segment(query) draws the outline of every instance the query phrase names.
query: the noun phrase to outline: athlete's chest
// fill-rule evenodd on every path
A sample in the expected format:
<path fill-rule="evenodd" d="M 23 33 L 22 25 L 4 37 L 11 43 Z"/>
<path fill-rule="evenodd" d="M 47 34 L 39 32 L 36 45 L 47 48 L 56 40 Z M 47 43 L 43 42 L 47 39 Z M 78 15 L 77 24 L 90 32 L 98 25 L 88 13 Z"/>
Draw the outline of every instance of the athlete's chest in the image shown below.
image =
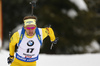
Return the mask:
<path fill-rule="evenodd" d="M 39 48 L 40 47 L 40 43 L 36 35 L 35 34 L 33 38 L 27 38 L 25 34 L 19 46 L 24 49 L 29 48 L 37 48 L 38 47 Z"/>

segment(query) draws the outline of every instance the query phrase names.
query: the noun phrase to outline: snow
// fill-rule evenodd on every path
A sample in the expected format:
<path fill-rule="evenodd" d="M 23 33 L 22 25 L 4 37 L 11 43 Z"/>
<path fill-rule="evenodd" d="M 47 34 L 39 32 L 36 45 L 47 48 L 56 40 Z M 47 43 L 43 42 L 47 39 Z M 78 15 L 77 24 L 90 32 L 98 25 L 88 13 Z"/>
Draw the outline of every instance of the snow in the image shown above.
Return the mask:
<path fill-rule="evenodd" d="M 8 49 L 9 47 L 9 40 L 4 40 L 3 44 L 4 42 L 3 47 L 4 49 Z"/>
<path fill-rule="evenodd" d="M 37 66 L 100 66 L 100 53 L 96 53 L 98 54 L 83 54 L 79 55 L 81 54 L 71 55 L 52 55 L 40 54 L 39 59 L 37 62 Z M 9 66 L 7 63 L 7 57 L 9 56 L 9 52 L 5 50 L 1 50 L 0 55 L 0 63 L 1 65 L 0 66 L 2 65 L 3 66 Z"/>
<path fill-rule="evenodd" d="M 100 48 L 99 43 L 95 40 L 94 39 L 91 43 L 91 46 L 96 50 L 100 50 Z"/>
<path fill-rule="evenodd" d="M 69 16 L 69 17 L 73 19 L 74 18 L 78 15 L 75 9 L 71 9 L 67 11 L 66 9 L 62 9 L 62 13 Z"/>
<path fill-rule="evenodd" d="M 89 53 L 92 52 L 97 52 L 95 51 L 100 52 L 100 47 L 99 43 L 95 40 L 93 40 L 90 45 L 86 46 L 87 53 L 88 51 Z"/>
<path fill-rule="evenodd" d="M 68 16 L 72 18 L 74 18 L 78 15 L 76 11 L 74 9 L 70 9 L 67 13 Z"/>
<path fill-rule="evenodd" d="M 0 49 L 2 46 L 2 42 L 0 38 Z"/>
<path fill-rule="evenodd" d="M 71 2 L 75 4 L 79 9 L 79 10 L 83 10 L 88 11 L 87 5 L 86 4 L 84 0 L 68 0 Z"/>
<path fill-rule="evenodd" d="M 73 3 L 77 6 L 79 10 L 83 10 L 88 11 L 88 8 L 84 0 L 68 0 Z M 64 7 L 61 11 L 62 11 L 62 13 L 67 15 L 71 18 L 73 18 L 71 19 L 75 18 L 78 14 L 75 9 L 66 10 Z"/>
<path fill-rule="evenodd" d="M 19 25 L 12 30 L 12 34 L 13 33 L 17 31 L 23 27 L 23 24 L 21 24 Z"/>

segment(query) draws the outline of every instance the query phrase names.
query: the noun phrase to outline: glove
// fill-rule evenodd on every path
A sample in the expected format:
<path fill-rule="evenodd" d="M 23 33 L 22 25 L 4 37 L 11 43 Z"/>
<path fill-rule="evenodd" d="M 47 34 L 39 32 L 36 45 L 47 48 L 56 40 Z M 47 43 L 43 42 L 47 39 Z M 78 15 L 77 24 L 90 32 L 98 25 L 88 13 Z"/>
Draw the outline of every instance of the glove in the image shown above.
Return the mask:
<path fill-rule="evenodd" d="M 59 39 L 58 37 L 53 41 L 52 42 L 53 44 L 57 44 L 57 43 Z"/>
<path fill-rule="evenodd" d="M 59 40 L 58 37 L 53 41 L 52 40 L 52 44 L 50 48 L 52 51 L 53 44 L 57 44 L 58 40 Z"/>
<path fill-rule="evenodd" d="M 13 62 L 14 56 L 9 55 L 11 56 L 7 58 L 8 65 L 9 64 L 11 64 Z"/>

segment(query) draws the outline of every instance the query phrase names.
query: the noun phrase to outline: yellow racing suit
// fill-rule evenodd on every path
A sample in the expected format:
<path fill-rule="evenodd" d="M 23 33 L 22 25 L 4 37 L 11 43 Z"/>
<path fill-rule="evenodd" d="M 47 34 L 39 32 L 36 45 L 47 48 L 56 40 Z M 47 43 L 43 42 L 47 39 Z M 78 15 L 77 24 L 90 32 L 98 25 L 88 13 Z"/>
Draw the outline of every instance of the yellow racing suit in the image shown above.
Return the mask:
<path fill-rule="evenodd" d="M 15 45 L 19 43 L 19 40 L 20 36 L 18 32 L 18 31 L 14 33 L 10 39 L 9 49 L 11 57 L 12 56 L 14 56 L 15 49 Z M 54 41 L 55 39 L 55 37 L 54 32 L 52 28 L 40 28 L 42 31 L 42 37 L 43 41 L 47 36 L 49 36 L 51 41 Z M 11 58 L 11 59 L 14 58 L 14 60 L 10 66 L 36 66 L 36 61 L 32 62 L 25 62 L 20 60 L 15 57 L 16 58 L 12 57 Z M 31 38 L 35 36 L 34 35 L 32 36 L 28 36 L 26 32 L 25 31 L 25 35 L 27 38 Z M 39 49 L 40 49 L 40 48 L 39 47 Z"/>

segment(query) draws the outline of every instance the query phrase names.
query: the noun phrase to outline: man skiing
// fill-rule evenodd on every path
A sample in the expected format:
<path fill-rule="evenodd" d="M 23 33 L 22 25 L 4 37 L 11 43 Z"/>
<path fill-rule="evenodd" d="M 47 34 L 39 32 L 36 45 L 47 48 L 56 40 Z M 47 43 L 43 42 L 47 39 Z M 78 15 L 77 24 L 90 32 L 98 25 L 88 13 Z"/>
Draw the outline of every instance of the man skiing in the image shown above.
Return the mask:
<path fill-rule="evenodd" d="M 23 20 L 24 22 L 24 26 L 16 32 L 14 33 L 10 39 L 9 48 L 10 54 L 8 55 L 10 55 L 7 60 L 8 60 L 8 64 L 12 63 L 11 64 L 10 66 L 36 66 L 36 62 L 38 59 L 40 48 L 40 47 L 42 44 L 44 39 L 48 36 L 50 37 L 51 42 L 55 44 L 57 43 L 57 39 L 55 38 L 54 31 L 53 32 L 52 28 L 49 27 L 45 28 L 37 28 L 36 21 L 36 17 L 34 16 L 26 16 L 26 18 L 25 16 Z M 14 56 L 15 46 L 17 43 L 18 48 L 16 53 L 15 54 L 15 58 Z M 14 58 L 14 62 L 13 60 Z"/>

